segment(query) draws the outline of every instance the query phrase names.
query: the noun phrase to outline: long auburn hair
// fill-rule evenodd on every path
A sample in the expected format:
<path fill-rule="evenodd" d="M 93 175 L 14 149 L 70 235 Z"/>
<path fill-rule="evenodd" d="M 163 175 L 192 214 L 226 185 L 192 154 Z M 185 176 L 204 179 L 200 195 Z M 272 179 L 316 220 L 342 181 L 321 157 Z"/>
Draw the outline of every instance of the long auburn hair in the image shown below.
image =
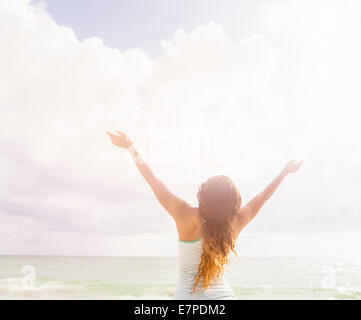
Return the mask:
<path fill-rule="evenodd" d="M 225 267 L 228 263 L 228 256 L 231 250 L 236 254 L 234 247 L 234 239 L 230 224 L 241 206 L 241 197 L 238 189 L 229 177 L 222 175 L 218 175 L 210 178 L 200 186 L 197 194 L 199 206 L 199 212 L 203 221 L 201 234 L 203 241 L 202 245 L 203 249 L 201 260 L 192 290 L 193 293 L 197 285 L 202 280 L 201 284 L 205 291 L 212 283 L 215 279 L 219 279 L 223 275 Z"/>

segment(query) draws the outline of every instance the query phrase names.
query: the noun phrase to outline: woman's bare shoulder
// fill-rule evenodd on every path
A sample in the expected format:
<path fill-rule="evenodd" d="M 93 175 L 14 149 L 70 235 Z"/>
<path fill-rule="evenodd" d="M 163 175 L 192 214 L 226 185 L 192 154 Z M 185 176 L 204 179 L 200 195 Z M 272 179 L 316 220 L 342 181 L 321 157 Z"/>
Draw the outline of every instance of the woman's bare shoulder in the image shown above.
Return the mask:
<path fill-rule="evenodd" d="M 199 212 L 198 207 L 188 206 L 188 207 L 184 209 L 181 220 L 176 223 L 177 225 L 178 234 L 180 239 L 191 240 L 195 240 L 192 238 L 199 238 L 201 231 L 202 224 L 202 220 L 200 215 Z"/>
<path fill-rule="evenodd" d="M 201 222 L 201 217 L 199 213 L 199 208 L 194 206 L 188 205 L 187 208 L 185 208 L 183 216 L 185 218 L 183 219 L 193 223 L 200 222 Z"/>
<path fill-rule="evenodd" d="M 239 234 L 242 230 L 244 226 L 244 217 L 246 213 L 247 209 L 248 208 L 242 207 L 241 207 L 233 219 L 231 223 L 231 227 L 233 231 L 235 237 L 235 241 L 238 238 Z"/>

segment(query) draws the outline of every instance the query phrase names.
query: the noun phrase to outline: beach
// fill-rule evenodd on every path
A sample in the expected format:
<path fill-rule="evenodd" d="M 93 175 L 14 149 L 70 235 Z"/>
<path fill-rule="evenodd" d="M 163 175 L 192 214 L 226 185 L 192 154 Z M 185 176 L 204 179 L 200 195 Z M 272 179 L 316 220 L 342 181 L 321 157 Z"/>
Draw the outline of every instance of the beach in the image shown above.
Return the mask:
<path fill-rule="evenodd" d="M 171 299 L 177 285 L 177 258 L 151 257 L 67 257 L 45 256 L 0 256 L 0 299 L 157 299 Z M 349 259 L 310 257 L 297 258 L 289 257 L 260 258 L 240 257 L 234 258 L 226 274 L 227 281 L 232 285 L 238 299 L 361 299 L 361 259 Z"/>

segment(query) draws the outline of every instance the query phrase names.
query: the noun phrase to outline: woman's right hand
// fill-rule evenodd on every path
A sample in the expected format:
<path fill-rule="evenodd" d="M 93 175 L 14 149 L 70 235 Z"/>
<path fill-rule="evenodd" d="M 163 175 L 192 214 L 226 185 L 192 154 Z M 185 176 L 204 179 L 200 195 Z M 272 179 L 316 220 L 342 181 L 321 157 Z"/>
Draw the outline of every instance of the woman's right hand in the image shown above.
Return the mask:
<path fill-rule="evenodd" d="M 115 132 L 118 134 L 109 133 L 111 132 L 106 131 L 106 132 L 110 137 L 111 141 L 114 145 L 119 147 L 122 148 L 127 149 L 132 145 L 132 141 L 130 139 L 125 133 L 118 131 Z"/>
<path fill-rule="evenodd" d="M 303 161 L 290 160 L 285 166 L 283 170 L 284 173 L 287 174 L 293 173 L 297 172 L 300 168 L 303 162 Z"/>

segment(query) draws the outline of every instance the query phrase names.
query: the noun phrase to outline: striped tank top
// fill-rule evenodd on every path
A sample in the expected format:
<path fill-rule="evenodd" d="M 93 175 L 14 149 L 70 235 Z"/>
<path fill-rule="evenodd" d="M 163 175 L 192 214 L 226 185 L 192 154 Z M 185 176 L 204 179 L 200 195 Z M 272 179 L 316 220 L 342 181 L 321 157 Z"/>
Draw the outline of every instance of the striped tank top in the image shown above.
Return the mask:
<path fill-rule="evenodd" d="M 201 261 L 201 257 L 203 249 L 202 246 L 202 238 L 194 241 L 178 241 L 178 260 L 179 282 L 173 299 L 178 300 L 223 300 L 236 299 L 234 292 L 224 277 L 217 281 L 215 280 L 212 284 L 205 292 L 200 283 L 198 284 L 193 293 L 192 292 L 192 288 L 194 283 L 195 277 L 198 272 L 198 268 Z"/>

